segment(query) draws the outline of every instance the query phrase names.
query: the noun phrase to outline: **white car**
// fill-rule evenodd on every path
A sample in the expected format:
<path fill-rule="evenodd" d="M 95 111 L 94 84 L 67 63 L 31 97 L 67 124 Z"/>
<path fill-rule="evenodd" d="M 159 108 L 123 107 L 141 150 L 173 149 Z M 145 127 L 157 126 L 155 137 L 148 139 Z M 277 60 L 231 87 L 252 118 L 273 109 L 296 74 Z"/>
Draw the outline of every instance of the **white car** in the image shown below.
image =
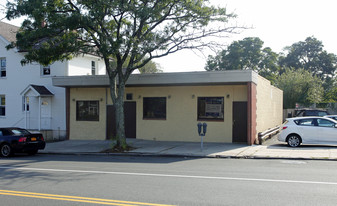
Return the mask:
<path fill-rule="evenodd" d="M 330 118 L 324 117 L 297 117 L 295 118 L 288 118 L 282 126 L 281 131 L 278 135 L 278 140 L 282 142 L 286 142 L 291 147 L 298 147 L 301 143 L 306 144 L 317 144 L 330 145 L 334 144 L 337 145 L 337 121 Z"/>
<path fill-rule="evenodd" d="M 336 120 L 337 120 L 337 115 L 327 115 L 323 117 L 325 117 L 330 118 Z"/>

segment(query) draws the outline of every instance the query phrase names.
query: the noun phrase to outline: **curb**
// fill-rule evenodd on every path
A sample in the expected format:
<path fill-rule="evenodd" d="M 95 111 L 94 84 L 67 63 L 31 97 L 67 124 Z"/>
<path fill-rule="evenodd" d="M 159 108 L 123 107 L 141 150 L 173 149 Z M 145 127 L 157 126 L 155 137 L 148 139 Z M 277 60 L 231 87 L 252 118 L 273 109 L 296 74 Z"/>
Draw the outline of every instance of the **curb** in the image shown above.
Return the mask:
<path fill-rule="evenodd" d="M 134 156 L 149 157 L 171 157 L 192 158 L 200 158 L 221 159 L 253 159 L 260 160 L 258 159 L 275 160 L 305 160 L 309 161 L 309 160 L 330 161 L 337 161 L 337 158 L 333 159 L 329 158 L 313 158 L 297 157 L 291 158 L 293 157 L 273 157 L 267 156 L 269 157 L 263 156 L 243 156 L 221 155 L 204 155 L 182 154 L 164 154 L 142 153 L 112 153 L 90 152 L 76 153 L 72 152 L 39 152 L 38 154 L 60 155 L 75 155 L 79 156 L 84 155 L 109 156 L 131 156 L 136 157 Z"/>

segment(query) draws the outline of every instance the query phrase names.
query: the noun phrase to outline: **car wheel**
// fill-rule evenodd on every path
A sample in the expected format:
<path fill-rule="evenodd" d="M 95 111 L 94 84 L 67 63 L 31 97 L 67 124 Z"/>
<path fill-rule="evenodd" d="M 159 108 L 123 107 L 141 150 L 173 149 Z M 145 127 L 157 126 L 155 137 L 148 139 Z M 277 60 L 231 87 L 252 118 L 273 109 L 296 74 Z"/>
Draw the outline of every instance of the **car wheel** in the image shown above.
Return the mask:
<path fill-rule="evenodd" d="M 12 149 L 9 144 L 8 144 L 4 143 L 6 144 L 2 144 L 0 148 L 0 155 L 3 157 L 8 157 L 12 155 Z"/>
<path fill-rule="evenodd" d="M 29 155 L 34 155 L 38 153 L 38 150 L 34 150 L 27 152 Z"/>
<path fill-rule="evenodd" d="M 291 134 L 293 135 L 288 136 L 287 140 L 288 146 L 292 147 L 296 147 L 300 146 L 301 142 L 301 138 L 297 135 Z"/>

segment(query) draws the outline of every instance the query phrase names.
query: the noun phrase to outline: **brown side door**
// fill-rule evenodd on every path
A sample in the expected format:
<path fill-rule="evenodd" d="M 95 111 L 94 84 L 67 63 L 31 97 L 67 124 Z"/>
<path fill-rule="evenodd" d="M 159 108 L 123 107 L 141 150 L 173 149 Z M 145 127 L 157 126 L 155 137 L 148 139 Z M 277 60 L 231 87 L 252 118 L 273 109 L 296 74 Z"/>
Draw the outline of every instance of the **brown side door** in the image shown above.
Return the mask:
<path fill-rule="evenodd" d="M 125 132 L 126 138 L 136 138 L 136 102 L 124 102 L 124 108 L 125 128 Z M 116 136 L 116 129 L 115 125 L 116 121 L 115 116 L 115 107 L 112 105 L 108 105 L 107 108 L 107 132 L 106 130 L 107 135 L 106 139 L 111 139 Z"/>
<path fill-rule="evenodd" d="M 247 102 L 233 102 L 233 133 L 232 142 L 241 143 L 247 143 Z"/>

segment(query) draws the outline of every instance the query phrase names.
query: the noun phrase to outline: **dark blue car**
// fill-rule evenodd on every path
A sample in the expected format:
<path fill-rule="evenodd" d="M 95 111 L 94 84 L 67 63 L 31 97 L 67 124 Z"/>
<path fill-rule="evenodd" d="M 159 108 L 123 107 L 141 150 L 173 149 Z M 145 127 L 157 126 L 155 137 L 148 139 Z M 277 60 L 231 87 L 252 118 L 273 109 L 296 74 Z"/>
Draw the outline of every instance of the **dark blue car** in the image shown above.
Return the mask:
<path fill-rule="evenodd" d="M 32 133 L 25 129 L 19 128 L 0 128 L 0 155 L 4 157 L 8 157 L 14 154 L 15 153 L 27 153 L 31 155 L 35 154 L 40 150 L 44 149 L 46 144 L 44 140 L 43 135 L 40 133 Z"/>

